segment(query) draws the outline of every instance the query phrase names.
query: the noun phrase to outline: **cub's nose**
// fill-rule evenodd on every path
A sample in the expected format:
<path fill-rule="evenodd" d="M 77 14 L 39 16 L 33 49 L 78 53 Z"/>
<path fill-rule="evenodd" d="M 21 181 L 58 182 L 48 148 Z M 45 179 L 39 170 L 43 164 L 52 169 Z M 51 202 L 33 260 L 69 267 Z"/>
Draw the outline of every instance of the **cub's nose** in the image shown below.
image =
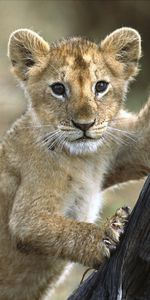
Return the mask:
<path fill-rule="evenodd" d="M 81 131 L 86 131 L 87 130 L 95 124 L 95 119 L 93 122 L 87 123 L 76 123 L 76 122 L 72 120 L 73 125 L 77 128 L 83 130 Z"/>

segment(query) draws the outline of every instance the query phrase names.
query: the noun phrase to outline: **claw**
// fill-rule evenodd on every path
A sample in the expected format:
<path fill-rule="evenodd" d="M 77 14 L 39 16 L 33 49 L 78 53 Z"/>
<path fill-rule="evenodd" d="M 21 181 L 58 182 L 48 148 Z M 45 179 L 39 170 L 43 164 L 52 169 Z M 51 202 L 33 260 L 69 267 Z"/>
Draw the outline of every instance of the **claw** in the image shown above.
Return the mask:
<path fill-rule="evenodd" d="M 107 239 L 103 239 L 104 244 L 108 247 L 110 251 L 112 251 L 116 249 L 116 246 L 113 244 Z"/>
<path fill-rule="evenodd" d="M 103 239 L 103 243 L 104 241 L 105 245 L 110 246 L 111 244 L 111 242 L 107 239 Z"/>
<path fill-rule="evenodd" d="M 127 206 L 125 206 L 121 208 L 127 213 L 128 216 L 131 212 L 131 208 Z"/>

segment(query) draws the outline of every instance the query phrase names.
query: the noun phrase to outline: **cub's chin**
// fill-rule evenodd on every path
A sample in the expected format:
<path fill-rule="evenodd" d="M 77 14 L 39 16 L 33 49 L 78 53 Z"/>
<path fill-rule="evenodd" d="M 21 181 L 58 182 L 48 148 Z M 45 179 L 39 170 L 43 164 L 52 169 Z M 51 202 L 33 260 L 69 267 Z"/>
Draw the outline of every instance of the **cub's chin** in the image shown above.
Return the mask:
<path fill-rule="evenodd" d="M 98 139 L 84 138 L 80 138 L 76 140 L 69 142 L 71 141 L 66 141 L 64 145 L 65 149 L 71 153 L 69 154 L 77 155 L 84 154 L 88 154 L 96 152 L 98 149 L 98 148 L 102 147 L 103 143 L 102 138 Z"/>

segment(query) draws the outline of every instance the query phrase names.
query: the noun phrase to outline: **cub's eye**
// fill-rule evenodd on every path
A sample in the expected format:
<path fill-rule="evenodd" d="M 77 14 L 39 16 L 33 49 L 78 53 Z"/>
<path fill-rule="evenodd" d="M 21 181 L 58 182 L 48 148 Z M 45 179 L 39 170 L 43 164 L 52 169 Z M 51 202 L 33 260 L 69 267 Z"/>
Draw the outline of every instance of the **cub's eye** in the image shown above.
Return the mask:
<path fill-rule="evenodd" d="M 54 83 L 50 86 L 52 90 L 52 92 L 56 95 L 60 96 L 64 96 L 66 94 L 66 90 L 64 85 L 61 83 L 58 82 Z"/>
<path fill-rule="evenodd" d="M 107 90 L 107 88 L 109 84 L 108 82 L 104 81 L 98 81 L 95 86 L 95 92 L 98 93 L 102 93 Z"/>

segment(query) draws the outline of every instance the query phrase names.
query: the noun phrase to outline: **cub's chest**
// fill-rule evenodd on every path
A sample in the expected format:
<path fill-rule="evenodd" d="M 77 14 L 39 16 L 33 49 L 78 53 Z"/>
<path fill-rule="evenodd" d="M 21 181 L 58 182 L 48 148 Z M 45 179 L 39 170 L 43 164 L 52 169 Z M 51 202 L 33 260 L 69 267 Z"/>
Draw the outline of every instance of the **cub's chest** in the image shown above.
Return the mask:
<path fill-rule="evenodd" d="M 70 158 L 58 157 L 54 165 L 54 162 L 50 164 L 44 160 L 39 160 L 38 167 L 34 165 L 32 169 L 32 177 L 29 181 L 29 176 L 26 176 L 28 185 L 31 180 L 30 189 L 33 189 L 34 198 L 43 199 L 41 205 L 48 207 L 49 211 L 54 211 L 64 216 L 75 220 L 87 222 L 94 222 L 98 215 L 99 211 L 102 206 L 101 184 L 103 176 L 104 167 L 99 160 L 98 164 L 92 161 L 88 160 L 69 157 Z M 35 184 L 35 182 L 39 181 L 40 177 L 40 185 Z M 29 174 L 30 165 L 26 174 Z M 43 171 L 41 177 L 41 169 Z M 39 163 L 41 167 L 39 169 Z M 35 190 L 35 185 L 36 187 L 36 193 Z"/>
<path fill-rule="evenodd" d="M 90 180 L 87 180 L 87 181 L 83 183 L 79 182 L 77 186 L 75 185 L 70 191 L 67 196 L 68 201 L 67 202 L 65 213 L 65 216 L 79 221 L 90 222 L 95 222 L 98 216 L 100 210 L 102 206 L 102 194 L 100 190 L 100 182 L 94 182 Z"/>

